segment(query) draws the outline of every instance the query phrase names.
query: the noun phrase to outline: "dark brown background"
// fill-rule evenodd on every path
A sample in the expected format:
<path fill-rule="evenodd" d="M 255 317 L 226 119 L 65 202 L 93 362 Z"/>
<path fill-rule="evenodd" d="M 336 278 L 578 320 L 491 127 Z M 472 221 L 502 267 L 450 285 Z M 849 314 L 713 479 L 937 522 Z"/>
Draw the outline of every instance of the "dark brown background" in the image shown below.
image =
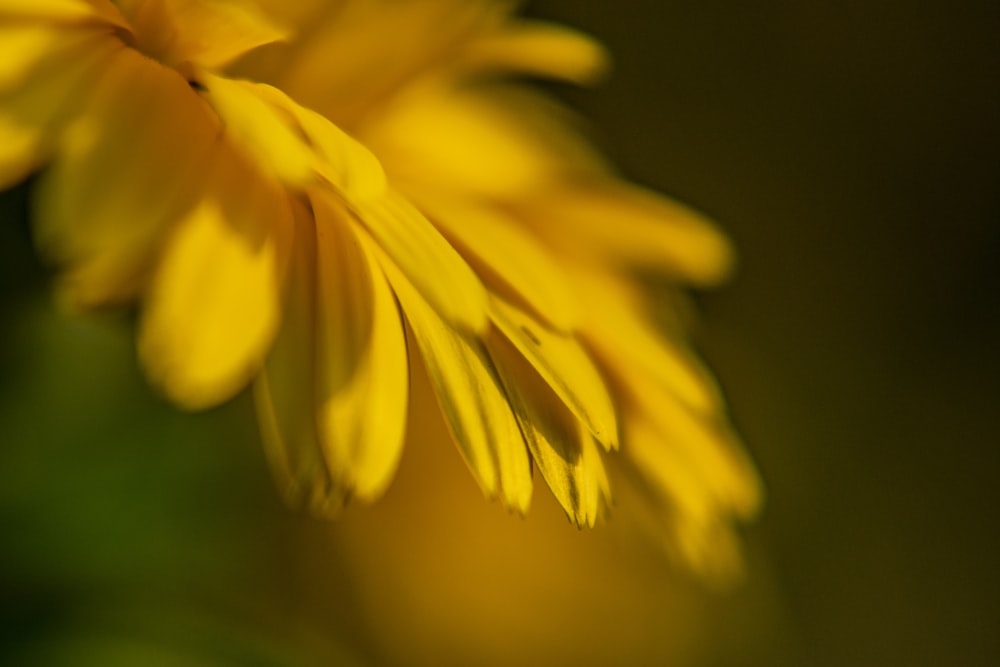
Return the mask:
<path fill-rule="evenodd" d="M 763 542 L 783 592 L 789 633 L 771 640 L 740 635 L 740 596 L 720 605 L 719 665 L 989 665 L 1000 657 L 1000 575 L 998 571 L 1000 408 L 1000 188 L 1000 22 L 996 3 L 967 0 L 952 3 L 886 0 L 806 1 L 632 0 L 621 3 L 537 2 L 536 10 L 599 35 L 616 57 L 615 75 L 599 92 L 578 97 L 626 172 L 703 208 L 722 223 L 736 241 L 741 257 L 741 272 L 729 287 L 705 297 L 702 347 L 727 387 L 733 411 L 763 470 L 770 504 L 754 535 Z"/>

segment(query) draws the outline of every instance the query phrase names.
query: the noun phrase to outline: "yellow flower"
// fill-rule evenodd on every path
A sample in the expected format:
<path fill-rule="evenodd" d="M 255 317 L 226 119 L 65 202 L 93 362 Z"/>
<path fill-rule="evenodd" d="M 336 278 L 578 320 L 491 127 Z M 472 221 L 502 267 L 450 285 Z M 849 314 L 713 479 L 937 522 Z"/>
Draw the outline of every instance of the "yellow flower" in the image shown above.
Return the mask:
<path fill-rule="evenodd" d="M 352 498 L 370 502 L 384 492 L 399 462 L 407 421 L 412 363 L 422 363 L 454 439 L 482 490 L 519 513 L 528 511 L 535 466 L 573 522 L 592 526 L 612 498 L 607 463 L 623 473 L 615 491 L 638 494 L 649 526 L 673 552 L 700 570 L 725 571 L 737 563 L 731 532 L 732 517 L 751 517 L 760 501 L 756 475 L 726 423 L 724 406 L 710 376 L 689 351 L 677 305 L 686 285 L 706 286 L 724 277 L 731 261 L 728 243 L 706 220 L 674 202 L 621 181 L 579 134 L 571 114 L 517 79 L 526 76 L 587 82 L 606 68 L 602 49 L 571 30 L 513 17 L 510 3 L 491 0 L 343 0 L 305 2 L 197 0 L 0 0 L 0 187 L 7 187 L 45 166 L 36 185 L 35 235 L 43 252 L 63 267 L 64 298 L 81 309 L 140 300 L 139 354 L 151 380 L 180 405 L 201 409 L 225 401 L 252 381 L 268 456 L 287 497 L 322 514 L 336 511 Z M 672 287 L 653 293 L 637 275 L 658 273 Z"/>

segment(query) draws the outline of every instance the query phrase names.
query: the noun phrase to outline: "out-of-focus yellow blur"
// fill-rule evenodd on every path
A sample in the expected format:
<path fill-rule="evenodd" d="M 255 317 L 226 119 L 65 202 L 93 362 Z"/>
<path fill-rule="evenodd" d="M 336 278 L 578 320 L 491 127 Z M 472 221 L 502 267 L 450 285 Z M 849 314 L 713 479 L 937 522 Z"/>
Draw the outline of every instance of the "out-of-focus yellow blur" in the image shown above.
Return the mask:
<path fill-rule="evenodd" d="M 619 521 L 582 533 L 570 525 L 540 484 L 528 519 L 511 516 L 483 500 L 451 444 L 434 437 L 408 444 L 399 476 L 383 501 L 328 525 L 288 511 L 280 504 L 267 471 L 247 398 L 206 414 L 181 414 L 153 394 L 139 377 L 126 313 L 81 320 L 60 315 L 50 302 L 49 278 L 33 258 L 22 189 L 0 198 L 0 663 L 23 665 L 634 664 L 719 665 L 994 664 L 1000 582 L 994 562 L 997 530 L 996 359 L 1000 199 L 994 187 L 1000 153 L 996 6 L 984 0 L 963 0 L 946 8 L 923 2 L 784 2 L 747 4 L 636 1 L 625 6 L 546 0 L 532 9 L 595 34 L 616 57 L 616 74 L 597 92 L 565 93 L 595 119 L 599 139 L 630 175 L 691 202 L 721 221 L 740 249 L 740 269 L 732 285 L 704 299 L 700 346 L 718 373 L 769 489 L 768 508 L 750 534 L 747 579 L 734 591 L 716 592 L 674 572 Z M 413 419 L 430 414 L 431 398 L 417 394 Z"/>

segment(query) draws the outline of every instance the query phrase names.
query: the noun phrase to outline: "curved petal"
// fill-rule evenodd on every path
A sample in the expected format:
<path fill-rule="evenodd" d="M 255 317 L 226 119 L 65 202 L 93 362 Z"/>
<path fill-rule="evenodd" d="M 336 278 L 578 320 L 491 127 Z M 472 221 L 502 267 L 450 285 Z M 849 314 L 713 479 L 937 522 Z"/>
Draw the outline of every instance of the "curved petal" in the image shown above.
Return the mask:
<path fill-rule="evenodd" d="M 527 512 L 532 488 L 530 462 L 521 432 L 491 359 L 480 341 L 460 335 L 441 319 L 389 259 L 384 264 L 387 275 L 399 299 L 421 352 L 436 395 L 449 428 L 473 475 L 487 496 L 493 497 L 499 493 L 507 506 L 522 513 Z"/>
<path fill-rule="evenodd" d="M 486 291 L 473 271 L 417 208 L 398 193 L 389 190 L 383 197 L 361 202 L 350 202 L 350 208 L 379 245 L 405 275 L 407 279 L 449 324 L 466 331 L 483 331 L 488 323 Z"/>
<path fill-rule="evenodd" d="M 644 520 L 648 527 L 664 546 L 696 570 L 720 583 L 726 583 L 740 572 L 741 559 L 733 528 L 734 507 L 714 491 L 711 478 L 675 446 L 675 441 L 646 419 L 638 417 L 628 420 L 625 450 L 630 471 L 644 482 L 635 485 L 640 504 L 636 509 L 645 512 Z"/>
<path fill-rule="evenodd" d="M 494 333 L 488 342 L 490 356 L 493 360 L 533 459 L 556 498 L 569 517 L 578 527 L 593 526 L 610 501 L 610 488 L 606 472 L 593 438 L 559 398 L 511 344 L 508 340 Z"/>
<path fill-rule="evenodd" d="M 217 0 L 168 0 L 168 7 L 178 30 L 181 43 L 180 50 L 188 59 L 210 69 L 219 69 L 247 52 L 260 46 L 284 40 L 288 36 L 287 32 L 276 25 L 251 2 L 221 2 Z"/>
<path fill-rule="evenodd" d="M 639 397 L 636 406 L 638 418 L 633 421 L 649 424 L 648 431 L 655 433 L 656 446 L 660 456 L 672 456 L 678 461 L 683 461 L 690 478 L 696 478 L 717 505 L 743 518 L 750 518 L 757 513 L 763 500 L 762 486 L 756 470 L 736 436 L 720 416 L 695 415 L 672 396 L 664 392 L 652 391 Z M 630 457 L 634 454 L 626 448 L 625 455 Z"/>
<path fill-rule="evenodd" d="M 507 24 L 472 41 L 461 56 L 462 64 L 477 72 L 489 71 L 514 72 L 569 81 L 582 84 L 591 83 L 603 76 L 609 68 L 609 54 L 599 43 L 584 34 L 563 26 L 537 21 L 521 21 Z"/>
<path fill-rule="evenodd" d="M 189 210 L 209 168 L 209 155 L 217 140 L 218 124 L 209 110 L 178 75 L 130 50 L 121 50 L 104 70 L 101 84 L 94 92 L 94 102 L 68 129 L 56 159 L 40 180 L 37 200 L 36 238 L 42 250 L 50 257 L 69 266 L 63 281 L 71 304 L 82 308 L 130 298 L 142 289 L 169 227 Z"/>
<path fill-rule="evenodd" d="M 384 195 L 388 186 L 384 170 L 376 157 L 363 145 L 324 117 L 298 104 L 279 89 L 263 84 L 247 84 L 256 94 L 294 119 L 300 131 L 308 141 L 315 154 L 314 167 L 319 175 L 350 200 L 361 201 Z"/>
<path fill-rule="evenodd" d="M 442 198 L 434 197 L 422 205 L 445 235 L 482 267 L 477 273 L 490 282 L 492 288 L 518 300 L 531 309 L 532 313 L 550 326 L 562 332 L 572 331 L 578 322 L 579 310 L 575 293 L 567 281 L 564 272 L 555 263 L 549 251 L 502 211 L 475 204 L 445 202 Z"/>
<path fill-rule="evenodd" d="M 10 187 L 26 177 L 45 162 L 55 147 L 64 126 L 87 103 L 94 88 L 98 87 L 106 69 L 122 48 L 119 42 L 92 30 L 66 30 L 64 38 L 51 50 L 35 60 L 33 52 L 10 58 L 5 75 L 6 80 L 0 90 L 0 189 Z M 35 37 L 43 42 L 46 38 L 36 32 Z"/>
<path fill-rule="evenodd" d="M 191 408 L 205 408 L 226 399 L 239 390 L 260 368 L 279 324 L 281 279 L 287 260 L 292 227 L 290 205 L 285 193 L 230 150 L 223 148 L 204 187 L 204 196 L 178 225 L 169 241 L 147 297 L 139 339 L 140 355 L 150 376 L 174 401 Z"/>
<path fill-rule="evenodd" d="M 605 448 L 612 449 L 618 447 L 618 427 L 616 410 L 603 378 L 586 351 L 575 338 L 550 331 L 539 325 L 534 319 L 495 297 L 491 302 L 491 315 L 493 321 L 574 415 L 578 417 Z"/>
<path fill-rule="evenodd" d="M 338 511 L 353 497 L 370 501 L 383 492 L 396 469 L 402 449 L 408 398 L 408 366 L 401 320 L 393 296 L 377 265 L 349 229 L 351 222 L 328 203 L 315 200 L 316 220 L 303 212 L 297 219 L 295 247 L 290 270 L 283 324 L 255 387 L 258 413 L 263 428 L 266 450 L 277 478 L 291 504 L 306 503 L 314 513 L 327 515 Z"/>
<path fill-rule="evenodd" d="M 316 356 L 318 425 L 333 480 L 363 500 L 372 500 L 384 491 L 397 467 L 403 446 L 408 398 L 408 365 L 405 340 L 399 313 L 393 294 L 371 252 L 350 230 L 352 224 L 345 210 L 338 210 L 335 202 L 314 197 L 317 243 L 317 337 Z"/>
<path fill-rule="evenodd" d="M 472 35 L 497 21 L 508 3 L 459 0 L 422 0 L 418 2 L 393 2 L 389 11 L 385 3 L 362 1 L 328 3 L 326 11 L 310 11 L 308 7 L 300 16 L 308 17 L 309 24 L 302 26 L 300 39 L 292 46 L 290 63 L 280 71 L 278 85 L 301 103 L 344 126 L 353 126 L 424 73 L 443 62 L 450 61 Z M 282 8 L 275 11 L 288 15 L 290 10 Z"/>
<path fill-rule="evenodd" d="M 603 358 L 607 369 L 634 395 L 654 391 L 669 391 L 694 410 L 704 413 L 714 413 L 723 409 L 723 399 L 711 374 L 684 345 L 656 330 L 646 318 L 643 305 L 633 290 L 614 275 L 582 270 L 571 270 L 572 280 L 587 297 L 588 311 L 582 334 Z"/>
<path fill-rule="evenodd" d="M 443 85 L 431 85 L 421 90 L 399 98 L 383 112 L 358 129 L 359 136 L 381 159 L 394 181 L 433 192 L 439 190 L 498 199 L 518 198 L 547 187 L 570 174 L 590 174 L 604 169 L 602 160 L 575 131 L 578 122 L 567 110 L 538 94 L 508 86 L 449 88 Z"/>
<path fill-rule="evenodd" d="M 519 205 L 519 211 L 538 233 L 548 239 L 554 247 L 570 250 L 617 265 L 634 266 L 662 271 L 697 285 L 710 285 L 725 279 L 732 269 L 734 254 L 729 242 L 708 219 L 689 208 L 657 193 L 605 178 L 600 180 L 586 180 L 558 189 L 551 189 Z"/>
<path fill-rule="evenodd" d="M 105 0 L 0 0 L 0 17 L 10 17 L 20 19 L 40 19 L 53 22 L 78 24 L 97 20 L 124 27 L 124 21 L 115 7 Z"/>
<path fill-rule="evenodd" d="M 266 364 L 254 383 L 255 407 L 261 426 L 263 445 L 276 480 L 288 503 L 293 506 L 306 505 L 314 514 L 325 515 L 341 510 L 347 499 L 347 490 L 342 486 L 334 484 L 317 428 L 316 397 L 316 301 L 317 295 L 315 221 L 303 205 L 294 205 L 295 239 L 289 261 L 281 326 L 267 357 Z"/>
<path fill-rule="evenodd" d="M 240 80 L 234 80 L 206 73 L 199 77 L 206 89 L 206 96 L 239 146 L 255 159 L 263 170 L 269 170 L 285 183 L 296 186 L 305 186 L 313 180 L 314 175 L 312 151 L 286 114 L 276 109 L 267 101 L 260 96 L 254 84 Z"/>

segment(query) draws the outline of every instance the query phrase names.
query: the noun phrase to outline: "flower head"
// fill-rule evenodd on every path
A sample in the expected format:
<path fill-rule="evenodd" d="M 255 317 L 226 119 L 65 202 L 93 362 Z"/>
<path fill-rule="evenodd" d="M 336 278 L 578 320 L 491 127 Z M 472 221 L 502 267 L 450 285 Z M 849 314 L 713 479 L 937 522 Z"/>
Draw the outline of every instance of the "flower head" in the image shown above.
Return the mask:
<path fill-rule="evenodd" d="M 141 304 L 139 353 L 151 380 L 180 405 L 198 409 L 225 401 L 252 381 L 268 456 L 287 497 L 325 514 L 353 499 L 374 501 L 390 484 L 405 440 L 411 364 L 422 364 L 459 450 L 485 493 L 520 513 L 528 510 L 535 466 L 573 522 L 592 526 L 612 498 L 607 462 L 623 470 L 623 488 L 639 494 L 649 523 L 673 550 L 699 569 L 722 570 L 734 563 L 730 519 L 753 515 L 760 495 L 755 475 L 729 427 L 715 383 L 686 346 L 684 327 L 636 275 L 656 272 L 672 285 L 658 296 L 718 281 L 730 267 L 730 246 L 708 221 L 680 205 L 623 181 L 581 137 L 573 115 L 523 82 L 524 76 L 587 82 L 606 68 L 602 49 L 569 29 L 516 18 L 509 3 L 490 0 L 339 0 L 295 3 L 203 0 L 0 0 L 0 186 L 9 186 L 44 166 L 36 187 L 36 236 L 43 252 L 63 267 L 63 292 L 71 305 L 92 307 L 138 300 Z"/>

